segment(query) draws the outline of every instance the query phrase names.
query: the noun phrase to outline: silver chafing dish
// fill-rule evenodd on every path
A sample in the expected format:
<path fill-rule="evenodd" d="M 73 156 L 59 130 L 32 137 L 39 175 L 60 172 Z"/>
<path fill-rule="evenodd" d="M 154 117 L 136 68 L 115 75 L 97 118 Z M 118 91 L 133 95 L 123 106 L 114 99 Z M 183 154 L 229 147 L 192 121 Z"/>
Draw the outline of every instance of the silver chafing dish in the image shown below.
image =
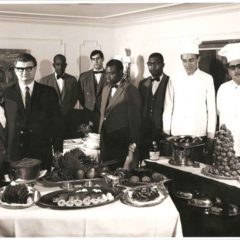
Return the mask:
<path fill-rule="evenodd" d="M 199 156 L 199 155 L 203 156 L 203 151 L 205 144 L 203 138 L 189 135 L 183 135 L 179 136 L 172 136 L 167 138 L 167 140 L 171 145 L 172 151 L 171 158 L 169 162 L 170 164 L 178 166 L 190 166 L 199 167 L 199 163 L 194 161 L 198 160 Z"/>

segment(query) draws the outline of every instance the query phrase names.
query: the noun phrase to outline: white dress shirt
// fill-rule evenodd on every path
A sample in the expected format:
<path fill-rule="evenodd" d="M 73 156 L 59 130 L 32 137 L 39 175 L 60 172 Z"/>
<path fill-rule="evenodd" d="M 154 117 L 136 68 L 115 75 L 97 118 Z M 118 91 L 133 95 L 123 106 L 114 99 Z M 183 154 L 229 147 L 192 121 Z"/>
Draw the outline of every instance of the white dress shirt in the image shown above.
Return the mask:
<path fill-rule="evenodd" d="M 29 85 L 24 85 L 23 83 L 19 81 L 19 84 L 21 92 L 22 99 L 25 107 L 26 107 L 25 101 L 26 89 L 27 86 L 29 87 L 29 91 L 31 97 L 32 95 L 34 85 L 34 81 L 32 81 Z"/>
<path fill-rule="evenodd" d="M 103 73 L 94 73 L 95 78 L 98 84 L 99 84 L 102 74 Z M 94 69 L 93 71 L 103 71 L 103 69 L 99 69 L 101 70 L 97 69 L 99 70 Z"/>
<path fill-rule="evenodd" d="M 162 79 L 163 75 L 160 76 L 160 81 L 158 81 L 154 80 L 152 83 L 152 93 L 154 96 L 156 92 Z"/>
<path fill-rule="evenodd" d="M 226 126 L 232 133 L 234 141 L 234 149 L 236 153 L 237 156 L 240 156 L 240 86 L 236 84 L 233 80 L 230 81 L 222 84 L 219 89 L 217 95 L 217 112 L 219 116 L 220 125 L 225 124 Z"/>
<path fill-rule="evenodd" d="M 6 126 L 6 120 L 5 111 L 3 107 L 1 105 L 0 108 L 0 121 L 3 128 L 7 127 Z"/>
<path fill-rule="evenodd" d="M 214 85 L 212 77 L 208 74 L 198 69 L 197 69 L 194 74 L 189 76 L 185 71 L 177 75 L 172 77 L 167 86 L 164 106 L 163 121 L 163 128 L 165 133 L 175 135 L 183 135 L 206 136 L 213 138 L 215 133 L 216 127 L 216 109 L 215 92 Z"/>
<path fill-rule="evenodd" d="M 57 82 L 60 93 L 61 93 L 63 89 L 64 81 L 62 78 L 58 78 L 57 80 L 57 75 L 55 72 L 55 77 Z"/>

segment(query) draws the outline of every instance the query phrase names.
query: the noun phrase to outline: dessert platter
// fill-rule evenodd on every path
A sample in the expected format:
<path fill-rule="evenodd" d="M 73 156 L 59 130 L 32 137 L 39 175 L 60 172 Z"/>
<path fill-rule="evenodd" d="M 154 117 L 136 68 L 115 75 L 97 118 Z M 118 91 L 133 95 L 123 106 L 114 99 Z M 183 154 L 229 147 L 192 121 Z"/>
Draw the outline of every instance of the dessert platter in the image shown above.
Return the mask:
<path fill-rule="evenodd" d="M 0 205 L 5 208 L 14 209 L 18 209 L 27 208 L 32 206 L 37 203 L 40 198 L 40 194 L 39 191 L 32 187 L 25 184 L 15 184 L 13 183 L 0 189 Z"/>
<path fill-rule="evenodd" d="M 99 206 L 111 203 L 119 200 L 122 193 L 122 191 L 118 189 L 113 189 L 105 187 L 81 187 L 71 190 L 72 191 L 66 190 L 61 190 L 52 192 L 41 197 L 38 203 L 39 207 L 46 207 L 56 209 L 66 210 L 69 209 L 86 208 Z"/>
<path fill-rule="evenodd" d="M 128 189 L 123 195 L 120 200 L 125 204 L 136 207 L 144 207 L 153 206 L 159 204 L 168 196 L 168 192 L 164 186 L 163 184 L 150 184 L 148 185 L 140 186 Z"/>
<path fill-rule="evenodd" d="M 218 179 L 231 180 L 238 180 L 240 177 L 240 159 L 235 155 L 235 151 L 233 147 L 234 146 L 234 142 L 233 137 L 231 131 L 227 129 L 225 125 L 220 126 L 220 130 L 216 132 L 214 146 L 213 159 L 214 161 L 212 166 L 206 166 L 206 167 L 202 169 L 202 173 L 207 176 Z"/>
<path fill-rule="evenodd" d="M 143 167 L 142 168 L 138 168 L 130 170 L 125 170 L 121 168 L 117 169 L 114 174 L 114 175 L 119 177 L 119 185 L 128 187 L 132 187 L 150 184 L 164 182 L 168 180 L 166 176 L 153 170 Z"/>

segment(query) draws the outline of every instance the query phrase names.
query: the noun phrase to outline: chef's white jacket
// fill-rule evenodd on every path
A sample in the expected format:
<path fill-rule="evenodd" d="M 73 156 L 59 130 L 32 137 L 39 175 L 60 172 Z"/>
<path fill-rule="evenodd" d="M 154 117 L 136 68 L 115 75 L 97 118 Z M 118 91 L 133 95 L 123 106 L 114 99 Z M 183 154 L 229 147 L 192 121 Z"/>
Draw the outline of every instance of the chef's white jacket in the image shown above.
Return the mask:
<path fill-rule="evenodd" d="M 163 118 L 163 129 L 165 133 L 175 135 L 173 136 L 182 135 L 206 136 L 213 138 L 215 133 L 216 127 L 216 106 L 215 91 L 214 87 L 213 78 L 208 74 L 198 69 L 197 69 L 193 75 L 187 75 L 186 70 L 174 77 L 172 77 L 167 86 L 165 100 Z"/>
<path fill-rule="evenodd" d="M 240 86 L 236 84 L 233 80 L 230 81 L 225 83 L 221 85 L 218 91 L 217 96 L 217 112 L 219 116 L 220 125 L 225 124 L 226 126 L 232 133 L 234 141 L 234 149 L 236 153 L 236 156 L 240 156 Z"/>

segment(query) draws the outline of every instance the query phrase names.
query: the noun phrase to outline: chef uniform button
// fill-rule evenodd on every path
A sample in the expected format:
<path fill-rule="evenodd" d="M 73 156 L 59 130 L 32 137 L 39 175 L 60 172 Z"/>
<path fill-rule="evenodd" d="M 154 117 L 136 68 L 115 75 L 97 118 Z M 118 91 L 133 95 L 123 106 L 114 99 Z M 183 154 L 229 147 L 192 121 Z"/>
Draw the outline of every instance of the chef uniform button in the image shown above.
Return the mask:
<path fill-rule="evenodd" d="M 106 119 L 106 117 L 104 117 L 104 122 Z"/>
<path fill-rule="evenodd" d="M 31 129 L 29 129 L 29 132 L 32 133 L 34 131 Z"/>
<path fill-rule="evenodd" d="M 20 147 L 23 147 L 23 144 L 21 142 Z"/>
<path fill-rule="evenodd" d="M 6 154 L 6 150 L 3 150 L 2 153 L 4 156 Z"/>
<path fill-rule="evenodd" d="M 22 131 L 20 131 L 21 136 L 24 132 Z"/>

